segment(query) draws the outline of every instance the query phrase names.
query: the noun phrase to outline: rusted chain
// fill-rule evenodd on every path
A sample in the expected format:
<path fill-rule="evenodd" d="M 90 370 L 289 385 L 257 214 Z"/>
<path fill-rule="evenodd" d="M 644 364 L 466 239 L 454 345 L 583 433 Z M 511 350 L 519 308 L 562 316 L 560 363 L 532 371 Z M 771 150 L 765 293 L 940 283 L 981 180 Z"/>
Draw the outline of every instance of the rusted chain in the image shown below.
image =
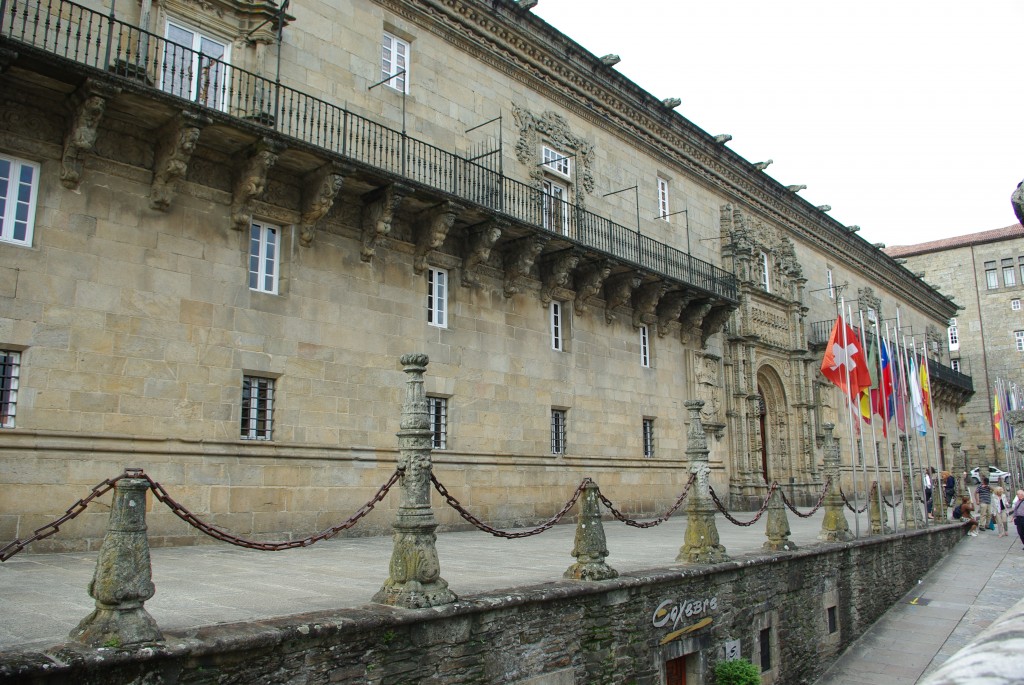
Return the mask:
<path fill-rule="evenodd" d="M 523 531 L 511 532 L 494 528 L 486 524 L 464 508 L 462 504 L 455 499 L 433 474 L 431 474 L 431 481 L 438 492 L 447 502 L 454 509 L 466 520 L 481 530 L 500 538 L 514 539 L 527 537 L 539 534 L 546 531 L 558 523 L 575 504 L 579 498 L 583 490 L 593 479 L 584 478 L 577 487 L 570 500 L 566 502 L 562 509 L 546 522 L 535 528 Z"/>
<path fill-rule="evenodd" d="M 140 477 L 148 481 L 155 497 L 170 508 L 174 514 L 200 531 L 214 538 L 236 546 L 262 551 L 279 551 L 310 546 L 318 542 L 333 537 L 343 530 L 350 528 L 373 509 L 387 494 L 390 489 L 401 477 L 403 470 L 398 467 L 386 483 L 382 485 L 373 498 L 359 508 L 356 513 L 340 524 L 300 540 L 268 542 L 259 542 L 236 536 L 220 528 L 203 521 L 183 506 L 171 498 L 163 487 L 144 474 Z"/>
<path fill-rule="evenodd" d="M 883 502 L 884 502 L 886 506 L 893 507 L 901 506 L 903 502 L 903 498 L 901 496 L 900 500 L 895 503 L 896 504 L 890 503 L 883 495 Z"/>
<path fill-rule="evenodd" d="M 850 511 L 856 514 L 860 514 L 867 510 L 867 509 L 870 504 L 870 497 L 864 506 L 864 507 L 858 510 L 854 506 L 850 504 L 845 494 L 840 487 L 840 494 L 845 505 Z"/>
<path fill-rule="evenodd" d="M 709 485 L 709 491 L 711 496 L 717 507 L 725 517 L 729 521 L 738 526 L 744 527 L 752 525 L 758 521 L 767 509 L 772 494 L 780 486 L 776 480 L 771 485 L 767 495 L 758 512 L 752 520 L 745 522 L 739 521 L 731 515 L 723 505 L 716 494 L 713 489 Z"/>
<path fill-rule="evenodd" d="M 812 509 L 806 513 L 801 513 L 787 498 L 784 491 L 780 490 L 781 495 L 784 503 L 789 510 L 800 518 L 809 518 L 815 514 L 820 509 L 823 504 L 831 482 L 831 478 L 827 478 L 823 490 L 816 503 Z"/>
<path fill-rule="evenodd" d="M 65 514 L 54 521 L 35 530 L 32 536 L 23 540 L 18 538 L 4 546 L 0 551 L 0 562 L 6 561 L 24 549 L 27 545 L 55 534 L 63 524 L 75 518 L 82 513 L 93 500 L 109 492 L 120 479 L 127 478 L 138 478 L 142 473 L 142 469 L 126 469 L 124 473 L 112 479 L 105 480 L 94 487 L 88 496 L 80 500 L 66 510 Z"/>
<path fill-rule="evenodd" d="M 672 507 L 667 510 L 665 514 L 655 519 L 644 522 L 628 518 L 615 508 L 612 502 L 607 498 L 598 489 L 598 496 L 600 500 L 616 519 L 627 525 L 643 529 L 650 528 L 661 524 L 668 520 L 678 509 L 682 504 L 687 495 L 690 488 L 696 478 L 696 474 L 691 474 L 690 478 L 687 482 L 681 494 Z"/>

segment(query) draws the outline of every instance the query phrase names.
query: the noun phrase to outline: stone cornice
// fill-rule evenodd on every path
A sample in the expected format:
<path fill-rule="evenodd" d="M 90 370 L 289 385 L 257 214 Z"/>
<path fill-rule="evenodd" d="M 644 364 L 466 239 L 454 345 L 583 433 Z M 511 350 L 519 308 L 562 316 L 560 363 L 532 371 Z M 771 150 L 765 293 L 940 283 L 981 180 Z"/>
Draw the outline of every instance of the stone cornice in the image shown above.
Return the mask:
<path fill-rule="evenodd" d="M 439 35 L 482 62 L 537 91 L 579 117 L 668 160 L 722 194 L 724 200 L 742 203 L 792 234 L 794 238 L 824 254 L 863 272 L 867 282 L 876 282 L 941 321 L 955 315 L 956 305 L 869 243 L 790 191 L 682 116 L 667 108 L 657 99 L 553 27 L 507 0 L 375 0 L 380 6 Z"/>

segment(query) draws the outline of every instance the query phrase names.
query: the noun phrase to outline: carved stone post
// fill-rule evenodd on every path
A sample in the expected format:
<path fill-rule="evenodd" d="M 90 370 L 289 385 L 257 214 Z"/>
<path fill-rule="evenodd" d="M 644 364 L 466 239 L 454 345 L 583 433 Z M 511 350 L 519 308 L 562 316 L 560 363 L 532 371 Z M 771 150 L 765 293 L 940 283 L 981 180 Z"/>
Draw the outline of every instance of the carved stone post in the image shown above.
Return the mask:
<path fill-rule="evenodd" d="M 763 549 L 771 551 L 791 551 L 797 549 L 796 545 L 788 539 L 791 533 L 785 508 L 780 490 L 776 488 L 770 496 L 767 511 L 766 534 L 768 541 L 763 544 Z"/>
<path fill-rule="evenodd" d="M 582 495 L 581 506 L 572 554 L 577 560 L 562 576 L 566 578 L 580 580 L 603 580 L 618 577 L 618 572 L 606 564 L 604 560 L 609 555 L 598 504 L 598 485 L 591 481 L 585 487 Z"/>
<path fill-rule="evenodd" d="M 954 506 L 962 494 L 963 482 L 962 473 L 967 471 L 966 455 L 962 450 L 962 442 L 955 441 L 950 443 L 954 453 L 953 460 L 953 464 L 951 471 L 954 477 Z M 962 467 L 962 471 L 957 469 Z"/>
<path fill-rule="evenodd" d="M 162 634 L 154 620 L 144 607 L 144 602 L 154 596 L 155 588 L 151 580 L 151 565 L 145 519 L 146 493 L 149 487 L 148 480 L 126 477 L 116 483 L 107 531 L 102 542 L 93 579 L 88 587 L 89 595 L 95 599 L 96 609 L 79 623 L 69 637 L 88 646 L 120 646 L 164 640 Z M 129 475 L 142 473 L 131 468 Z"/>
<path fill-rule="evenodd" d="M 690 415 L 690 423 L 687 435 L 687 447 L 686 452 L 690 465 L 690 472 L 696 475 L 696 486 L 689 496 L 687 504 L 687 526 L 684 538 L 684 543 L 676 559 L 677 562 L 699 564 L 719 563 L 730 560 L 721 544 L 715 521 L 716 507 L 710 496 L 708 453 L 707 439 L 700 418 L 700 412 L 704 405 L 704 400 L 689 400 L 684 403 Z"/>
<path fill-rule="evenodd" d="M 833 435 L 835 424 L 826 422 L 823 426 L 825 432 L 824 441 L 824 470 L 826 478 L 830 480 L 825 498 L 825 512 L 819 539 L 827 542 L 848 541 L 854 539 L 845 516 L 843 500 L 840 491 L 840 448 Z"/>
<path fill-rule="evenodd" d="M 869 495 L 869 501 L 870 505 L 869 512 L 871 534 L 885 534 L 893 532 L 887 525 L 888 514 L 885 507 L 881 504 L 879 482 L 873 481 Z"/>
<path fill-rule="evenodd" d="M 389 578 L 373 598 L 375 602 L 405 608 L 426 608 L 455 602 L 457 596 L 448 589 L 448 583 L 440 577 L 440 565 L 435 545 L 437 525 L 431 507 L 431 430 L 429 424 L 428 405 L 423 386 L 423 376 L 429 360 L 426 354 L 406 354 L 400 360 L 408 377 L 402 410 L 401 429 L 398 434 L 400 451 L 399 464 L 404 470 L 401 480 L 401 501 L 393 528 L 393 551 L 389 568 Z"/>
<path fill-rule="evenodd" d="M 913 471 L 911 464 L 910 446 L 907 442 L 900 451 L 903 465 L 903 521 L 906 529 L 918 529 L 926 527 L 926 522 L 923 512 L 923 507 L 918 504 L 916 497 L 916 489 L 911 481 L 912 478 L 918 478 L 918 474 Z M 922 490 L 922 500 L 924 495 Z"/>
<path fill-rule="evenodd" d="M 941 473 L 936 474 L 931 474 L 932 480 L 932 490 L 933 512 L 934 518 L 936 522 L 946 521 L 947 517 L 947 509 L 944 492 L 944 483 L 941 482 Z"/>

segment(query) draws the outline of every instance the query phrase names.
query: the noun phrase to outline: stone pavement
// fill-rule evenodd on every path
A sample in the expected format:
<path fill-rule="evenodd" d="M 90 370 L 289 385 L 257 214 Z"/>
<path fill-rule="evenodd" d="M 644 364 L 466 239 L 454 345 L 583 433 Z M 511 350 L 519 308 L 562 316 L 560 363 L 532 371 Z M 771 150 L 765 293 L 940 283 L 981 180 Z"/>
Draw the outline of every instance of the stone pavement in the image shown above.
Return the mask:
<path fill-rule="evenodd" d="M 1024 550 L 1011 525 L 1011 537 L 997 537 L 994 531 L 981 532 L 978 537 L 967 537 L 899 603 L 895 605 L 857 640 L 818 681 L 815 685 L 912 685 L 934 670 L 1004 612 L 1024 597 Z"/>

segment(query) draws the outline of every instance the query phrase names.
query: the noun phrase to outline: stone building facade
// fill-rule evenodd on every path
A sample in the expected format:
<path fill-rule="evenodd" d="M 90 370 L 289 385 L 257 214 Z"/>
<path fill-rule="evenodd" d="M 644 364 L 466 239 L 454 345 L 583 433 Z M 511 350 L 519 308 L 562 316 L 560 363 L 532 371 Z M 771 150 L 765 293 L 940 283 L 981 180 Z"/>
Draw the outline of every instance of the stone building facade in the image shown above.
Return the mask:
<path fill-rule="evenodd" d="M 1011 470 L 1006 458 L 1006 444 L 996 439 L 993 427 L 993 400 L 997 378 L 1024 387 L 1024 310 L 1021 303 L 1024 298 L 1024 228 L 1019 223 L 1007 227 L 912 245 L 892 246 L 885 251 L 891 256 L 905 261 L 907 268 L 922 275 L 925 280 L 943 292 L 951 295 L 960 306 L 942 337 L 940 349 L 951 367 L 972 376 L 977 392 L 958 412 L 957 419 L 963 435 L 964 447 L 970 466 L 996 465 L 1005 470 Z"/>
<path fill-rule="evenodd" d="M 523 7 L 507 0 L 363 0 L 236 3 L 232 0 L 89 4 L 11 0 L 0 34 L 0 165 L 7 181 L 0 258 L 0 344 L 5 360 L 4 440 L 0 441 L 0 539 L 24 536 L 126 466 L 139 466 L 216 525 L 261 538 L 298 536 L 334 524 L 370 498 L 394 470 L 401 387 L 400 354 L 426 352 L 437 476 L 477 516 L 502 527 L 543 520 L 559 509 L 583 476 L 592 476 L 621 509 L 640 515 L 664 512 L 688 480 L 684 400 L 704 399 L 714 486 L 737 506 L 758 504 L 771 480 L 785 482 L 800 502 L 821 491 L 822 424 L 844 415 L 836 394 L 816 369 L 840 296 L 888 317 L 898 307 L 915 330 L 945 326 L 956 305 L 843 225 L 673 110 L 676 103 L 649 94 Z M 39 548 L 83 548 L 97 543 L 107 519 L 92 508 Z M 193 544 L 196 533 L 161 507 L 148 518 L 154 544 Z M 956 439 L 955 407 L 962 399 L 955 383 L 939 409 L 939 431 Z M 387 499 L 363 522 L 361 532 L 386 532 L 394 511 Z M 461 523 L 447 508 L 438 514 L 443 527 Z"/>

